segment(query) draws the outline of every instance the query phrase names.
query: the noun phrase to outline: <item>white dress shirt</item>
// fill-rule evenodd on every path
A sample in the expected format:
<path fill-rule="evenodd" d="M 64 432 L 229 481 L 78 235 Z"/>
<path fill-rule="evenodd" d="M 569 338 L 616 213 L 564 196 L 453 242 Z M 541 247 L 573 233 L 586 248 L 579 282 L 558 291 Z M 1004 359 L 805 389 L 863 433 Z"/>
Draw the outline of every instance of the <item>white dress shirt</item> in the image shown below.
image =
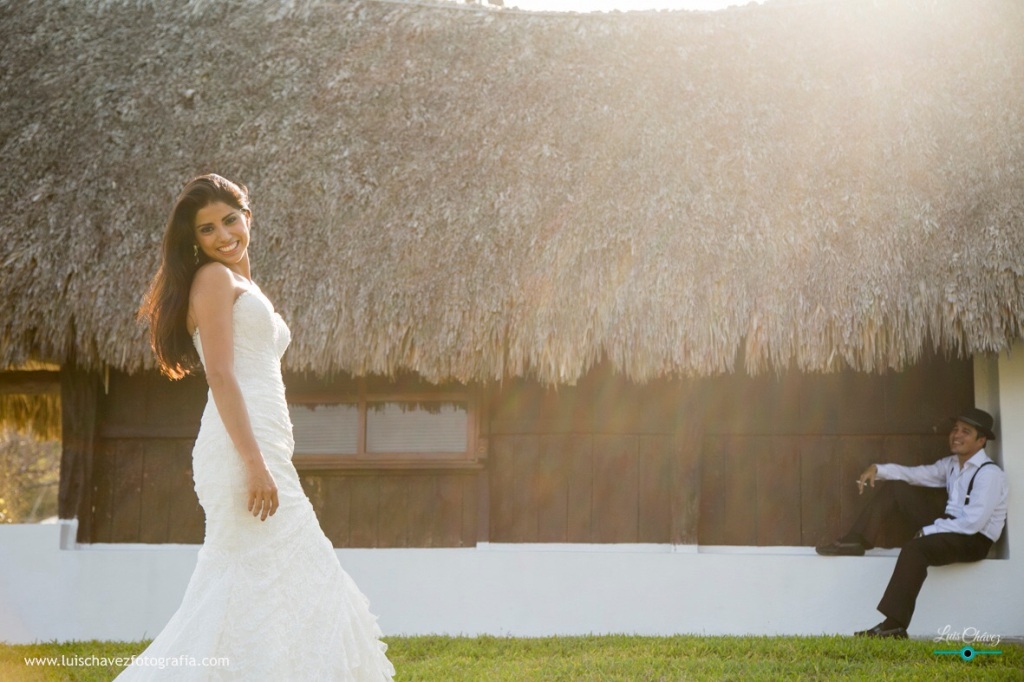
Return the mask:
<path fill-rule="evenodd" d="M 945 486 L 947 493 L 945 514 L 955 518 L 950 519 L 940 518 L 922 529 L 923 534 L 928 535 L 936 533 L 956 533 L 972 535 L 980 532 L 995 542 L 1001 535 L 1007 514 L 1007 499 L 1008 489 L 1005 473 L 997 466 L 987 466 L 979 472 L 982 464 L 992 461 L 982 449 L 967 460 L 961 470 L 957 456 L 950 455 L 932 464 L 910 467 L 893 464 L 877 464 L 877 480 L 899 480 L 914 485 L 937 488 Z M 968 486 L 976 472 L 969 504 L 964 505 Z"/>

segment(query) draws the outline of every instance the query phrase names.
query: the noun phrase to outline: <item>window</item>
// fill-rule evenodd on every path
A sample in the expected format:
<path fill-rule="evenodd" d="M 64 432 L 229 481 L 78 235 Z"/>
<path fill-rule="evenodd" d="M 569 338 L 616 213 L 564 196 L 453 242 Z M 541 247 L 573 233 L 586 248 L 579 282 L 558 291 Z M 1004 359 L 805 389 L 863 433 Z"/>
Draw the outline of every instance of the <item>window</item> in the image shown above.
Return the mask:
<path fill-rule="evenodd" d="M 414 402 L 369 402 L 366 417 L 366 449 L 368 453 L 460 453 L 466 450 L 468 434 L 468 408 L 465 402 L 443 403 L 424 405 Z"/>
<path fill-rule="evenodd" d="M 476 405 L 468 393 L 410 394 L 376 394 L 361 384 L 357 396 L 306 395 L 290 398 L 289 406 L 295 441 L 294 459 L 297 466 L 309 468 L 358 466 L 421 465 L 433 466 L 446 462 L 470 462 L 476 457 Z"/>
<path fill-rule="evenodd" d="M 302 404 L 289 406 L 295 442 L 294 455 L 334 454 L 353 455 L 358 453 L 359 427 L 359 410 L 357 404 L 347 403 L 338 404 Z"/>

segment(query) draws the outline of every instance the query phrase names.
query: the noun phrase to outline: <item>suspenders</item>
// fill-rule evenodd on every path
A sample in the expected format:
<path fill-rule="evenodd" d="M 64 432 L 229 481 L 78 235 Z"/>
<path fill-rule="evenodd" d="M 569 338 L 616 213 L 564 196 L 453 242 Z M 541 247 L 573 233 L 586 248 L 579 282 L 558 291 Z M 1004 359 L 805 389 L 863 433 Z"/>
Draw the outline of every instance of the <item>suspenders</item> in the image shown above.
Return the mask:
<path fill-rule="evenodd" d="M 987 461 L 978 467 L 978 468 L 970 480 L 969 483 L 964 503 L 965 508 L 970 502 L 970 498 L 974 483 L 975 479 L 982 468 L 986 466 L 992 464 L 996 463 L 992 461 Z"/>

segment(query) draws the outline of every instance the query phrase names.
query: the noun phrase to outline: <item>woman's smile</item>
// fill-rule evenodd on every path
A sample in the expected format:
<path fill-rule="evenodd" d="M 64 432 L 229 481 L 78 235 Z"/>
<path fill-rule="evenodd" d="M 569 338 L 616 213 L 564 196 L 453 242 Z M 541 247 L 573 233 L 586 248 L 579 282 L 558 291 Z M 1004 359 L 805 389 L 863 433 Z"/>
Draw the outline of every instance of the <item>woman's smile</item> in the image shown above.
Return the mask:
<path fill-rule="evenodd" d="M 218 249 L 221 252 L 227 255 L 234 251 L 240 244 L 240 240 L 234 240 L 229 244 Z"/>
<path fill-rule="evenodd" d="M 235 271 L 240 265 L 245 269 L 243 262 L 247 257 L 247 249 L 250 241 L 249 218 L 248 211 L 220 202 L 214 202 L 203 207 L 197 211 L 194 221 L 194 233 L 197 246 L 208 259 L 223 263 Z"/>

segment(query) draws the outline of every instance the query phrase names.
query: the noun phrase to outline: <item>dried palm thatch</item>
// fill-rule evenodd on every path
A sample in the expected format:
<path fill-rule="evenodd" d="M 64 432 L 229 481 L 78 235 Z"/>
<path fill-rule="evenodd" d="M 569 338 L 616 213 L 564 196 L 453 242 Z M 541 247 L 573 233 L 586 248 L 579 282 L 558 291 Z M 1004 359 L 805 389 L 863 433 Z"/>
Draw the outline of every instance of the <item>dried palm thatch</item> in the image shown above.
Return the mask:
<path fill-rule="evenodd" d="M 0 441 L 4 438 L 4 429 L 10 429 L 17 433 L 30 434 L 40 440 L 55 440 L 61 438 L 62 419 L 60 394 L 58 386 L 60 366 L 52 363 L 31 360 L 16 366 L 0 366 Z M 24 376 L 25 373 L 35 374 L 29 388 L 23 383 L 16 385 L 19 390 L 12 390 L 12 386 L 5 386 L 4 378 Z M 52 376 L 52 388 L 37 380 L 42 373 Z"/>
<path fill-rule="evenodd" d="M 135 371 L 153 363 L 133 313 L 157 262 L 160 233 L 173 196 L 187 177 L 211 169 L 249 184 L 255 199 L 254 273 L 294 329 L 286 367 L 323 374 L 416 371 L 428 379 L 489 380 L 521 375 L 570 384 L 603 356 L 633 380 L 734 371 L 739 357 L 747 370 L 878 371 L 910 364 L 928 347 L 957 356 L 1000 351 L 1021 337 L 1024 310 L 1024 4 L 1014 0 L 839 0 L 829 3 L 773 2 L 715 13 L 533 14 L 395 2 L 254 3 L 0 1 L 0 206 L 0 365 L 31 355 Z"/>
<path fill-rule="evenodd" d="M 55 440 L 61 438 L 61 405 L 59 395 L 55 394 L 35 395 L 0 394 L 0 430 L 8 428 L 20 433 L 30 434 L 40 440 Z"/>

